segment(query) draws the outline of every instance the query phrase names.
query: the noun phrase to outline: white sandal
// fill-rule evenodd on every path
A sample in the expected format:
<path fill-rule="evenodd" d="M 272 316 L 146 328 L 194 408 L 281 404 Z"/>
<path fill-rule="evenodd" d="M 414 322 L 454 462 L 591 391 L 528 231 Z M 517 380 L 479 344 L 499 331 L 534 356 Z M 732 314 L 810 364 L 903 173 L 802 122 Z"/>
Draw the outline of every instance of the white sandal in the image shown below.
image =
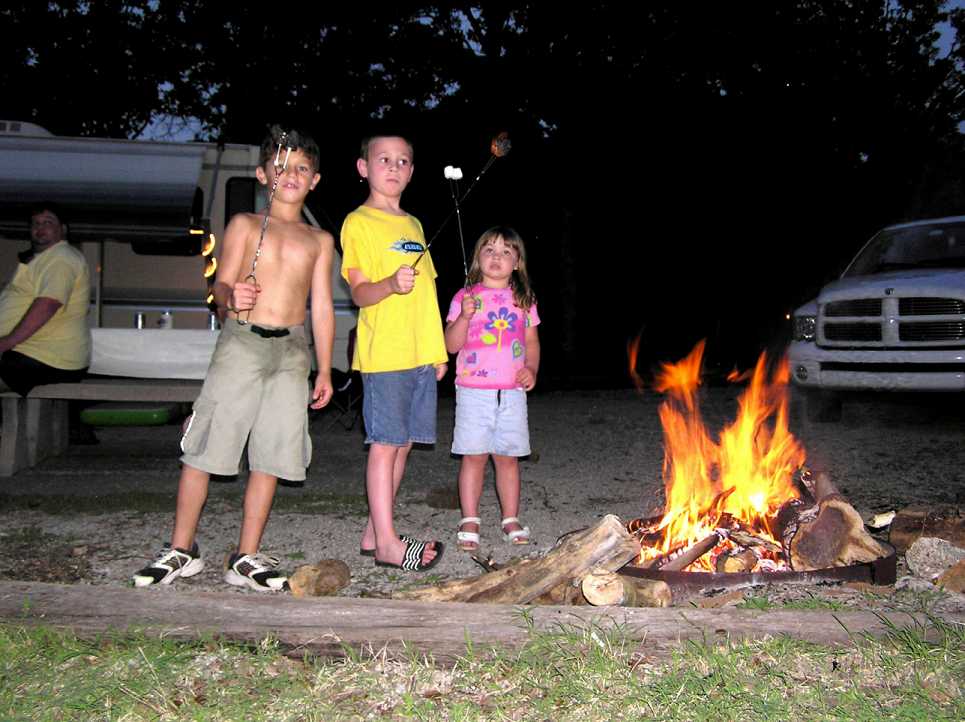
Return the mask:
<path fill-rule="evenodd" d="M 501 524 L 503 531 L 503 537 L 505 541 L 517 545 L 524 545 L 530 543 L 530 529 L 524 526 L 520 529 L 509 532 L 505 532 L 505 528 L 508 524 L 515 523 L 520 524 L 518 517 L 509 517 L 502 519 Z"/>
<path fill-rule="evenodd" d="M 478 532 L 461 531 L 461 527 L 466 524 L 473 523 L 477 525 L 481 525 L 481 519 L 478 517 L 463 517 L 459 523 L 460 531 L 457 532 L 457 543 L 460 550 L 465 551 L 474 551 L 478 550 L 480 542 L 480 534 Z"/>

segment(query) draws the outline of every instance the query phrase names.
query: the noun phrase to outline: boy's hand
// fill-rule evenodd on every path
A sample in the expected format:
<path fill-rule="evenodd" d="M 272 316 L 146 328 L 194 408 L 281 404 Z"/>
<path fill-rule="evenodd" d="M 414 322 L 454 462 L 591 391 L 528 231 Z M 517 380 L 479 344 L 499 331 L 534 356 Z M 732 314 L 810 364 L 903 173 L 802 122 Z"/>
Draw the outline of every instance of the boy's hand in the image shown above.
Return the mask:
<path fill-rule="evenodd" d="M 522 367 L 517 373 L 515 379 L 517 384 L 528 392 L 535 386 L 537 375 L 535 371 L 527 367 Z"/>
<path fill-rule="evenodd" d="M 418 273 L 412 266 L 402 265 L 393 275 L 389 277 L 389 285 L 393 292 L 397 294 L 407 294 L 412 291 L 417 273 Z"/>
<path fill-rule="evenodd" d="M 474 316 L 477 310 L 477 302 L 475 297 L 467 293 L 463 296 L 461 304 L 461 318 L 462 318 L 468 321 Z"/>
<path fill-rule="evenodd" d="M 229 297 L 229 310 L 238 311 L 251 310 L 255 306 L 260 288 L 255 284 L 242 281 L 234 284 L 232 291 Z"/>
<path fill-rule="evenodd" d="M 435 373 L 437 382 L 441 381 L 445 375 L 448 367 L 447 363 L 442 363 L 435 366 Z"/>
<path fill-rule="evenodd" d="M 309 405 L 313 409 L 320 409 L 327 405 L 331 399 L 333 394 L 333 387 L 331 381 L 330 374 L 326 374 L 319 372 L 316 377 L 312 396 L 313 402 Z"/>

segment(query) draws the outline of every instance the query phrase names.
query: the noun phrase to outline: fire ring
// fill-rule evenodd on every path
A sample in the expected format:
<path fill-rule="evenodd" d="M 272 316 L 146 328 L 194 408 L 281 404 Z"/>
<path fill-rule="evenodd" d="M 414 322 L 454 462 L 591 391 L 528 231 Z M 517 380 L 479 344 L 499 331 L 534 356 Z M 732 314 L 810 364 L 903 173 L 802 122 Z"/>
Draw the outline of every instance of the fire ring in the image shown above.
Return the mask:
<path fill-rule="evenodd" d="M 740 573 L 671 571 L 645 568 L 632 563 L 625 565 L 618 573 L 632 577 L 662 581 L 668 584 L 673 592 L 701 593 L 715 590 L 780 583 L 795 584 L 813 584 L 843 582 L 863 582 L 880 586 L 893 585 L 897 578 L 897 553 L 891 545 L 880 543 L 889 551 L 887 555 L 869 562 L 809 571 L 765 571 Z"/>

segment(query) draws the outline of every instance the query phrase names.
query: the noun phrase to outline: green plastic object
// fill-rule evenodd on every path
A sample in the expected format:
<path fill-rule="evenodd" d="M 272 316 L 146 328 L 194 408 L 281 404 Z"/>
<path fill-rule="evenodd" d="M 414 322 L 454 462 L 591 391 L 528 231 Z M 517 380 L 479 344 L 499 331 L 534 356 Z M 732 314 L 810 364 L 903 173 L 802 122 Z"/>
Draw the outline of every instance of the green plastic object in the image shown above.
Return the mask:
<path fill-rule="evenodd" d="M 178 403 L 124 402 L 105 402 L 93 405 L 83 410 L 80 415 L 81 422 L 88 425 L 100 427 L 117 426 L 150 426 L 167 424 L 174 418 L 178 411 Z"/>

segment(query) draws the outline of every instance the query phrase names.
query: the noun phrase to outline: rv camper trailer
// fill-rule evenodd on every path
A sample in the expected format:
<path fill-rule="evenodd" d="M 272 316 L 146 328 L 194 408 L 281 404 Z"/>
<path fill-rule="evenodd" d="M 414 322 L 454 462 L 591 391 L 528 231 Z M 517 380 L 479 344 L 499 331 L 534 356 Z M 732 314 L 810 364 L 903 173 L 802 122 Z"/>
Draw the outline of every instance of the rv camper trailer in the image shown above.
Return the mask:
<path fill-rule="evenodd" d="M 263 210 L 267 195 L 255 176 L 259 151 L 258 146 L 191 142 L 187 143 L 58 137 L 31 123 L 0 121 L 0 269 L 13 269 L 29 235 L 29 207 L 40 200 L 54 201 L 65 209 L 69 240 L 81 249 L 91 265 L 92 291 L 91 326 L 97 328 L 131 328 L 140 322 L 147 328 L 206 329 L 212 321 L 208 300 L 221 239 L 228 220 L 237 212 Z M 339 275 L 338 256 L 331 275 L 336 309 L 335 367 L 346 368 L 348 336 L 357 321 L 348 288 Z M 306 222 L 319 225 L 306 207 Z"/>

